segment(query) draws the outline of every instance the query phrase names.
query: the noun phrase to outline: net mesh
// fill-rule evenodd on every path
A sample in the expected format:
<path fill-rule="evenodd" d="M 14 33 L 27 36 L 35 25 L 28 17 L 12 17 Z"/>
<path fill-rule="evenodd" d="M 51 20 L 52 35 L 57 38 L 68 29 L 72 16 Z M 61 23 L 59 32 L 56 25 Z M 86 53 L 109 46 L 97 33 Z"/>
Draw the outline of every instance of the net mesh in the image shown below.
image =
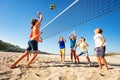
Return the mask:
<path fill-rule="evenodd" d="M 77 27 L 77 26 L 85 23 L 101 16 L 108 13 L 114 11 L 112 10 L 116 10 L 120 8 L 120 0 L 78 0 L 74 5 L 67 10 L 61 15 L 58 17 L 43 29 L 42 28 L 43 35 L 42 33 L 42 38 L 45 39 L 49 38 L 56 35 L 57 34 L 61 33 L 72 28 Z"/>

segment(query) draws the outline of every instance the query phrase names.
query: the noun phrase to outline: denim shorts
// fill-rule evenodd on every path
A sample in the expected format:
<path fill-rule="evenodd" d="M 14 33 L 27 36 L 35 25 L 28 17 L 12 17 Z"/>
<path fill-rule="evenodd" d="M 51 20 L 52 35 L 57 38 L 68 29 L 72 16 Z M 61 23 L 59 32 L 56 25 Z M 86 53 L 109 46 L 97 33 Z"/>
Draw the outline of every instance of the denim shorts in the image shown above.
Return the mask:
<path fill-rule="evenodd" d="M 38 51 L 38 42 L 34 40 L 29 40 L 28 43 L 28 48 L 25 50 L 29 51 L 33 50 L 34 51 Z"/>
<path fill-rule="evenodd" d="M 79 56 L 83 55 L 84 53 L 87 57 L 88 55 L 88 51 L 84 51 L 80 53 Z"/>
<path fill-rule="evenodd" d="M 104 45 L 102 48 L 98 47 L 96 49 L 96 56 L 99 57 L 104 57 L 105 56 L 105 52 L 106 48 Z"/>

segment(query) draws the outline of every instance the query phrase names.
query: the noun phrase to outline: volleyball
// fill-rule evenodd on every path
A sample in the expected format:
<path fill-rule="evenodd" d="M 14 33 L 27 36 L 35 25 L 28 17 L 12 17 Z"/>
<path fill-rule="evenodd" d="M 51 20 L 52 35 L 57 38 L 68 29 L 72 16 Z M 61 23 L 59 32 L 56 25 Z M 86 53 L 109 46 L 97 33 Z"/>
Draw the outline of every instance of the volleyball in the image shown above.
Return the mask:
<path fill-rule="evenodd" d="M 56 8 L 55 4 L 51 4 L 50 7 L 51 10 L 54 10 Z"/>

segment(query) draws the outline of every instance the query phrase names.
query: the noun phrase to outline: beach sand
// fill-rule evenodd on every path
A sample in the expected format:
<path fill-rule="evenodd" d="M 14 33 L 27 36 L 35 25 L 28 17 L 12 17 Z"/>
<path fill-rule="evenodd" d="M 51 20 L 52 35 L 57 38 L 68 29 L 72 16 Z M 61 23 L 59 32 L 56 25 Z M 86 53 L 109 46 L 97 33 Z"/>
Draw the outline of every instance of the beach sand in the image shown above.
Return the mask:
<path fill-rule="evenodd" d="M 95 56 L 90 56 L 91 62 L 92 62 L 92 66 L 90 68 L 87 61 L 85 57 L 86 56 L 81 56 L 80 59 L 81 63 L 79 64 L 71 64 L 70 60 L 70 56 L 66 56 L 66 60 L 65 62 L 61 64 L 59 61 L 60 61 L 60 56 L 58 55 L 53 55 L 39 54 L 35 60 L 31 65 L 28 71 L 23 67 L 25 66 L 27 62 L 26 58 L 21 61 L 17 66 L 17 68 L 11 69 L 9 69 L 9 67 L 16 59 L 22 55 L 21 53 L 4 52 L 0 52 L 0 80 L 120 80 L 120 57 L 106 57 L 106 59 L 108 63 L 108 66 L 109 68 L 107 72 L 104 67 L 104 64 L 102 69 L 98 69 L 97 60 Z M 34 55 L 32 54 L 30 57 L 31 57 Z"/>

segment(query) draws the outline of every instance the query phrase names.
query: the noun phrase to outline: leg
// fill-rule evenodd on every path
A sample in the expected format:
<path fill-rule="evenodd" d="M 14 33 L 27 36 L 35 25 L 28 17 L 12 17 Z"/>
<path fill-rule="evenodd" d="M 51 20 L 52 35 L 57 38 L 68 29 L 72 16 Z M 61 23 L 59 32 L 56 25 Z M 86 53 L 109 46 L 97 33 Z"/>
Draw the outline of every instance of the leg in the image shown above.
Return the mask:
<path fill-rule="evenodd" d="M 74 56 L 75 64 L 76 62 L 76 51 L 75 50 L 73 52 Z"/>
<path fill-rule="evenodd" d="M 65 51 L 64 53 L 64 58 L 63 59 L 65 63 Z"/>
<path fill-rule="evenodd" d="M 86 58 L 87 60 L 91 67 L 91 62 L 89 56 L 86 56 Z"/>
<path fill-rule="evenodd" d="M 28 46 L 27 51 L 31 51 L 32 50 L 31 41 L 30 39 L 28 42 Z M 28 56 L 27 54 L 27 61 L 29 61 L 29 55 L 31 55 L 30 52 Z"/>
<path fill-rule="evenodd" d="M 27 61 L 29 61 L 29 55 L 27 55 Z"/>
<path fill-rule="evenodd" d="M 60 63 L 62 63 L 62 54 L 60 54 Z"/>
<path fill-rule="evenodd" d="M 29 51 L 25 51 L 25 53 L 19 58 L 17 58 L 19 59 L 15 61 L 10 67 L 11 69 L 15 68 L 18 63 L 24 58 L 29 55 L 30 52 Z"/>
<path fill-rule="evenodd" d="M 102 69 L 101 62 L 101 61 L 100 57 L 97 57 L 99 68 L 100 69 Z"/>
<path fill-rule="evenodd" d="M 63 60 L 65 63 L 65 49 L 63 49 Z"/>
<path fill-rule="evenodd" d="M 29 68 L 30 65 L 37 56 L 38 55 L 38 51 L 35 51 L 34 54 L 33 58 L 29 61 L 26 67 L 27 68 Z"/>
<path fill-rule="evenodd" d="M 76 60 L 78 60 L 78 65 L 80 63 L 79 56 L 78 54 L 76 57 Z"/>
<path fill-rule="evenodd" d="M 62 49 L 61 52 L 61 57 L 62 55 L 61 59 L 62 57 L 62 62 L 66 61 L 65 60 L 65 49 Z"/>
<path fill-rule="evenodd" d="M 104 66 L 105 64 L 106 70 L 108 70 L 108 66 L 105 58 L 104 59 L 105 55 L 106 47 L 104 45 L 101 49 L 101 55 L 100 56 L 102 57 L 100 57 L 103 62 Z"/>
<path fill-rule="evenodd" d="M 70 50 L 71 61 L 73 64 L 73 54 L 72 50 Z"/>
<path fill-rule="evenodd" d="M 62 63 L 62 50 L 60 48 L 60 63 Z"/>
<path fill-rule="evenodd" d="M 102 69 L 101 60 L 100 58 L 101 54 L 101 48 L 100 47 L 96 47 L 96 51 L 97 55 L 96 53 L 98 63 L 99 69 Z"/>
<path fill-rule="evenodd" d="M 65 60 L 65 56 L 66 55 L 62 54 L 62 59 L 63 63 Z"/>
<path fill-rule="evenodd" d="M 101 57 L 101 59 L 103 62 L 105 66 L 106 70 L 108 70 L 108 66 L 105 58 L 103 57 Z"/>
<path fill-rule="evenodd" d="M 32 49 L 33 49 L 34 53 L 34 55 L 30 61 L 28 63 L 26 67 L 27 68 L 29 68 L 30 65 L 33 61 L 33 59 L 34 61 L 38 54 L 38 42 L 34 40 L 31 40 L 30 44 Z"/>

